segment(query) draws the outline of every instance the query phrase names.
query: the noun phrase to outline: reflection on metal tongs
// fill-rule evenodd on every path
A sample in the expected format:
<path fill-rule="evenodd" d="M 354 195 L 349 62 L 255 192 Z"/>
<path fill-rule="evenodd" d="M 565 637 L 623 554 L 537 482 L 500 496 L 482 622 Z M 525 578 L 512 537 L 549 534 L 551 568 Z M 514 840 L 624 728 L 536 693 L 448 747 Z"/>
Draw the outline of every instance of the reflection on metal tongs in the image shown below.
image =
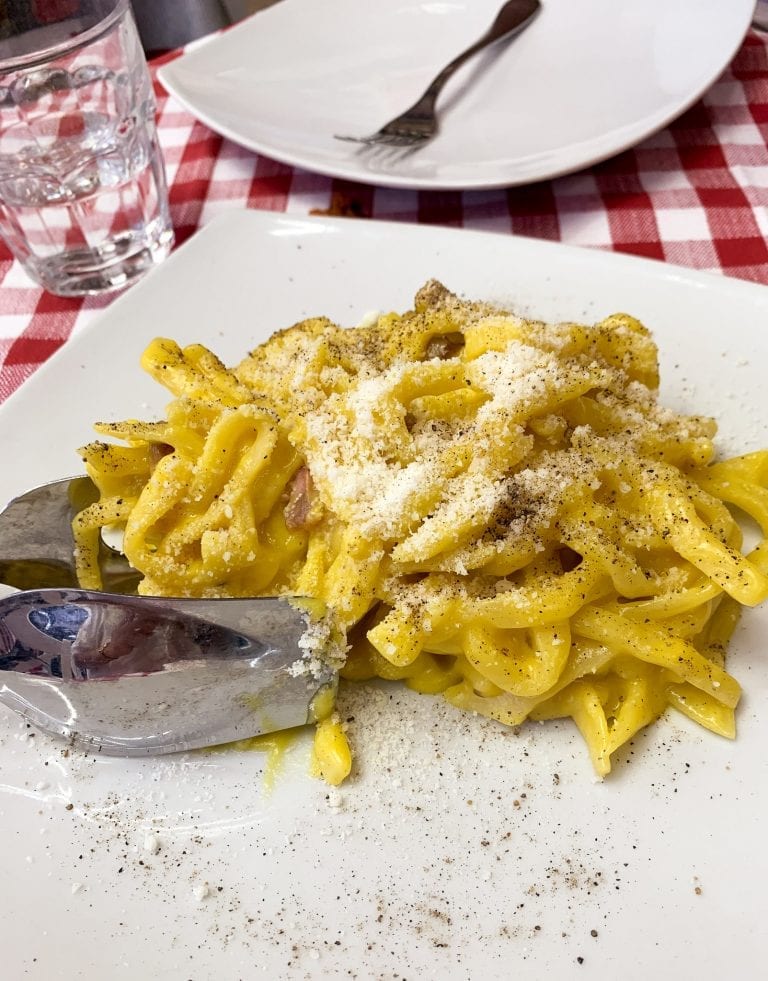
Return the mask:
<path fill-rule="evenodd" d="M 136 578 L 121 555 L 103 545 L 102 566 L 110 593 L 75 588 L 70 517 L 96 493 L 87 477 L 42 486 L 12 501 L 0 515 L 0 581 L 22 590 L 0 599 L 0 701 L 40 728 L 98 752 L 122 756 L 157 754 L 209 746 L 312 722 L 319 696 L 335 690 L 337 677 L 331 668 L 296 672 L 307 643 L 318 644 L 329 631 L 321 602 L 300 598 L 182 599 L 125 595 L 121 590 L 134 589 Z"/>

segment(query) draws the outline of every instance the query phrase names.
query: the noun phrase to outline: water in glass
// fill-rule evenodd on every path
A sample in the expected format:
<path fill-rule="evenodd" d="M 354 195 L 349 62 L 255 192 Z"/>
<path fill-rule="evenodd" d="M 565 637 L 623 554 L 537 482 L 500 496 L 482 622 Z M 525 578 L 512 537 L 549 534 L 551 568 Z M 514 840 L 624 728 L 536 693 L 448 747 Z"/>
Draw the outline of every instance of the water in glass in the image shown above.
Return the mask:
<path fill-rule="evenodd" d="M 128 4 L 117 0 L 113 16 L 85 32 L 85 41 L 68 50 L 26 57 L 24 65 L 0 69 L 0 233 L 34 280 L 61 296 L 94 293 L 123 286 L 168 255 L 172 241 L 163 163 L 157 143 L 151 83 Z"/>

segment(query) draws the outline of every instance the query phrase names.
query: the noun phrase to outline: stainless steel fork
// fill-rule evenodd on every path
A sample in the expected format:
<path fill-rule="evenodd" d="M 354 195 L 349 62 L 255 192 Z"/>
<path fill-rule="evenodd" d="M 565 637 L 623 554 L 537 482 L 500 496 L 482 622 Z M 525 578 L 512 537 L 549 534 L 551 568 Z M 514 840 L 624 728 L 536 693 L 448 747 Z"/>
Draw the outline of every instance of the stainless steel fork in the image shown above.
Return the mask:
<path fill-rule="evenodd" d="M 436 104 L 439 95 L 447 81 L 465 62 L 490 45 L 505 38 L 509 39 L 521 32 L 531 23 L 541 8 L 540 0 L 507 0 L 486 33 L 444 67 L 413 106 L 387 123 L 376 132 L 368 136 L 358 137 L 336 135 L 337 139 L 368 145 L 381 145 L 406 148 L 420 146 L 435 136 L 438 131 Z"/>

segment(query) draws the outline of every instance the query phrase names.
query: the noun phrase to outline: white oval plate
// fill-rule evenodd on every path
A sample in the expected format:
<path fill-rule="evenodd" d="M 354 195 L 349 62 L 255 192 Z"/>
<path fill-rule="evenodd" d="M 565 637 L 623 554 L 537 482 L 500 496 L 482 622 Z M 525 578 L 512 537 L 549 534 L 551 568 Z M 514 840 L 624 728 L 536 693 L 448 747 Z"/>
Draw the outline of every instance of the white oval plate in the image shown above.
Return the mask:
<path fill-rule="evenodd" d="M 0 705 L 0 911 L 3 978 L 195 981 L 242 979 L 483 981 L 601 979 L 756 978 L 768 956 L 765 922 L 768 694 L 768 607 L 745 613 L 728 665 L 745 687 L 735 743 L 722 740 L 672 713 L 635 740 L 604 784 L 595 782 L 586 748 L 571 724 L 528 725 L 517 733 L 401 688 L 358 689 L 341 700 L 358 756 L 356 775 L 336 796 L 308 774 L 309 740 L 298 741 L 271 793 L 265 792 L 262 757 L 255 753 L 185 754 L 151 761 L 87 757 L 31 730 Z M 272 331 L 306 316 L 324 314 L 353 325 L 372 309 L 405 309 L 430 275 L 471 297 L 486 297 L 550 319 L 596 319 L 625 308 L 651 326 L 660 345 L 665 404 L 718 415 L 725 453 L 768 445 L 764 368 L 768 360 L 768 288 L 623 256 L 489 234 L 349 220 L 298 219 L 255 212 L 230 212 L 211 224 L 78 334 L 0 409 L 0 502 L 39 482 L 79 470 L 75 448 L 92 437 L 92 420 L 160 415 L 169 396 L 139 370 L 139 353 L 155 334 L 207 343 L 232 363 Z"/>
<path fill-rule="evenodd" d="M 697 100 L 729 63 L 749 26 L 755 0 L 544 0 L 540 15 L 519 37 L 472 60 L 449 83 L 440 101 L 442 128 L 437 138 L 417 152 L 400 159 L 335 139 L 333 134 L 367 136 L 413 103 L 439 69 L 487 29 L 501 0 L 284 0 L 158 70 L 162 84 L 200 120 L 235 142 L 289 164 L 329 175 L 395 187 L 434 189 L 492 188 L 533 182 L 578 170 L 630 147 L 668 123 Z"/>

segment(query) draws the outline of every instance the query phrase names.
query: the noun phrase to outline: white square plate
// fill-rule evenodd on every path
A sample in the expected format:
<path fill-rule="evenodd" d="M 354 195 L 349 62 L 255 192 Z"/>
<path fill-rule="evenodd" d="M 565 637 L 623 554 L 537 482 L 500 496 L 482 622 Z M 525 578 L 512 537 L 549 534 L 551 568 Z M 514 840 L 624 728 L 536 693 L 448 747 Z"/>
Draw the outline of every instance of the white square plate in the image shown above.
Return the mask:
<path fill-rule="evenodd" d="M 768 608 L 746 613 L 734 643 L 729 667 L 745 687 L 736 742 L 726 742 L 671 714 L 634 741 L 605 782 L 595 783 L 586 750 L 572 726 L 566 723 L 509 730 L 398 688 L 363 688 L 342 696 L 359 759 L 356 776 L 336 794 L 307 775 L 309 738 L 298 739 L 269 791 L 261 754 L 229 752 L 140 761 L 85 757 L 38 733 L 0 706 L 0 901 L 4 977 L 45 979 L 372 978 L 471 979 L 618 977 L 622 979 L 756 977 L 768 954 L 765 923 L 768 677 Z M 212 223 L 53 357 L 0 411 L 4 466 L 0 472 L 0 500 L 39 482 L 79 471 L 76 447 L 90 438 L 93 419 L 160 414 L 168 396 L 142 375 L 137 360 L 155 334 L 207 343 L 231 363 L 275 329 L 316 313 L 353 325 L 372 309 L 406 309 L 418 287 L 432 275 L 469 297 L 493 299 L 549 319 L 596 319 L 619 309 L 632 312 L 652 327 L 661 349 L 665 402 L 718 416 L 725 453 L 768 445 L 765 374 L 768 357 L 768 289 L 651 262 L 522 239 L 429 227 L 232 212 Z"/>

